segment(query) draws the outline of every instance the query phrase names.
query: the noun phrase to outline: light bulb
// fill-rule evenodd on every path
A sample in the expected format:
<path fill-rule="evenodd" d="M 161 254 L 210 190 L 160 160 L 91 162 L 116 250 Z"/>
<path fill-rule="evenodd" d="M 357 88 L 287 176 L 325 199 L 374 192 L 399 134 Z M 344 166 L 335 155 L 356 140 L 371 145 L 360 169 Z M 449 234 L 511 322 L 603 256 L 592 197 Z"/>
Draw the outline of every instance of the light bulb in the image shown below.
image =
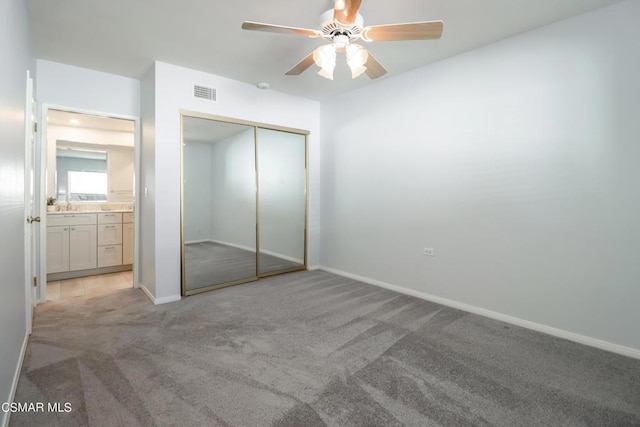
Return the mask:
<path fill-rule="evenodd" d="M 367 67 L 365 65 L 368 59 L 368 52 L 361 45 L 352 44 L 346 47 L 346 54 L 347 62 L 351 70 L 352 74 L 352 78 L 356 78 L 366 71 Z"/>

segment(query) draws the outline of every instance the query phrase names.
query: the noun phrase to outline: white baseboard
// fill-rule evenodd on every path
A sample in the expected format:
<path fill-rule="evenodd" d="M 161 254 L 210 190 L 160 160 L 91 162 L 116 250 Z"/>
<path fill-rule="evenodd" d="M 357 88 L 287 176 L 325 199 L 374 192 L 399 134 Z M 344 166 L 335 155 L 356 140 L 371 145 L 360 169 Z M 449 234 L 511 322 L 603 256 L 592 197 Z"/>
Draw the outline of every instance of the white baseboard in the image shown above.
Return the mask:
<path fill-rule="evenodd" d="M 210 242 L 212 242 L 212 240 L 208 239 L 203 239 L 201 240 L 185 241 L 185 245 L 194 244 Z"/>
<path fill-rule="evenodd" d="M 15 370 L 11 389 L 9 397 L 7 402 L 13 402 L 15 397 L 21 371 L 23 364 L 27 346 L 29 335 L 30 334 L 26 334 L 23 342 L 18 363 Z M 2 420 L 1 426 L 6 427 L 9 425 L 9 421 L 11 412 L 9 411 L 4 413 Z"/>
<path fill-rule="evenodd" d="M 210 239 L 209 242 L 215 243 L 240 249 L 251 252 L 255 252 L 257 248 L 253 248 L 248 246 L 240 245 L 228 242 L 217 240 Z"/>
<path fill-rule="evenodd" d="M 308 271 L 313 271 L 322 269 L 323 268 L 319 265 L 313 265 L 315 266 L 310 266 L 308 267 Z M 327 268 L 325 271 L 329 271 Z"/>
<path fill-rule="evenodd" d="M 276 257 L 277 258 L 283 259 L 298 264 L 304 264 L 304 260 L 292 257 L 282 254 L 270 251 L 262 250 L 261 249 L 261 253 L 264 254 Z"/>
<path fill-rule="evenodd" d="M 543 333 L 607 351 L 633 358 L 640 359 L 640 349 L 635 349 L 567 331 L 496 312 L 471 305 L 440 297 L 435 296 L 411 289 L 395 285 L 335 269 L 322 266 L 318 268 L 321 270 L 376 286 L 419 298 L 464 311 L 497 320 Z"/>
<path fill-rule="evenodd" d="M 174 295 L 166 297 L 160 298 L 156 298 L 141 282 L 139 285 L 140 289 L 144 292 L 154 305 L 159 305 L 174 302 L 180 301 L 182 296 L 178 295 Z"/>

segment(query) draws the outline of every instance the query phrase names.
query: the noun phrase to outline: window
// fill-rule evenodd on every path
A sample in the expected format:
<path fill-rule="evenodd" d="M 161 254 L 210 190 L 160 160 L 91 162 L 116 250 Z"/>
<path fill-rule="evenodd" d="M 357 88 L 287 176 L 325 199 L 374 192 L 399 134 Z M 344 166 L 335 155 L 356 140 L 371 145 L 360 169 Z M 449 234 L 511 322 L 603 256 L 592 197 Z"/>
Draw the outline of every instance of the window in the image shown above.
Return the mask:
<path fill-rule="evenodd" d="M 69 201 L 107 201 L 107 172 L 94 172 L 68 171 L 67 173 Z"/>

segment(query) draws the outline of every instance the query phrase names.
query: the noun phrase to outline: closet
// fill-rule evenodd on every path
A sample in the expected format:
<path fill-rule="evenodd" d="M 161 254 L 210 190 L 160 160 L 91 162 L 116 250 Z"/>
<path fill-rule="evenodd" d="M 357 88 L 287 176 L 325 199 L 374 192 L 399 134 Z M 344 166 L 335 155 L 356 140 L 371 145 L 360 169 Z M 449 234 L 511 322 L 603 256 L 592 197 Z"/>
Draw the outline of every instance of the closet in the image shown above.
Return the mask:
<path fill-rule="evenodd" d="M 306 269 L 307 263 L 307 131 L 274 126 L 184 111 L 181 115 L 182 173 L 181 210 L 182 242 L 182 295 L 189 295 L 257 280 L 262 277 Z"/>

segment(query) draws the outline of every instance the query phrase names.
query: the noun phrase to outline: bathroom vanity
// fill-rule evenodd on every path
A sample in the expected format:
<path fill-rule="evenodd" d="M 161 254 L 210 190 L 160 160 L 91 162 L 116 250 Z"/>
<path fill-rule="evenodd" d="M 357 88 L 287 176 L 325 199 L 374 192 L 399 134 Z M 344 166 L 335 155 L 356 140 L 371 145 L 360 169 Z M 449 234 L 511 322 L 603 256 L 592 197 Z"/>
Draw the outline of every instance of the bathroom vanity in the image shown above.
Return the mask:
<path fill-rule="evenodd" d="M 133 211 L 123 211 L 77 212 L 70 211 L 47 213 L 47 281 L 59 280 L 131 270 L 133 262 L 134 222 Z"/>

